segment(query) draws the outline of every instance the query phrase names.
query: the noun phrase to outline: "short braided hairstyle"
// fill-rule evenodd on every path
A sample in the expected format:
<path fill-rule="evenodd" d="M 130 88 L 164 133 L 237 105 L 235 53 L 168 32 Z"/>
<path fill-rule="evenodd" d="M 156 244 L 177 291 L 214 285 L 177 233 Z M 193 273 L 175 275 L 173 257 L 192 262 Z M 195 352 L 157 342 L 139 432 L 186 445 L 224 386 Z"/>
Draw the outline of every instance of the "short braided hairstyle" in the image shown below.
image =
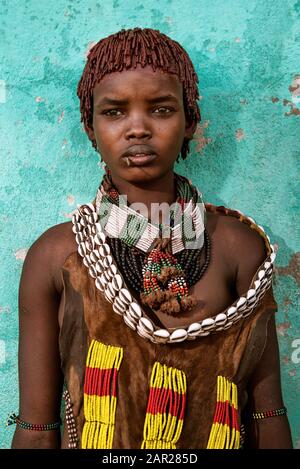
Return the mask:
<path fill-rule="evenodd" d="M 199 107 L 197 103 L 199 98 L 198 85 L 198 78 L 191 60 L 187 53 L 179 43 L 157 30 L 149 28 L 134 28 L 120 31 L 102 39 L 90 49 L 84 69 L 78 85 L 77 92 L 80 102 L 81 121 L 84 125 L 85 130 L 92 128 L 93 112 L 93 89 L 106 74 L 116 71 L 120 71 L 135 68 L 138 63 L 143 67 L 150 64 L 154 70 L 159 69 L 165 72 L 177 75 L 183 86 L 183 95 L 184 109 L 187 122 L 192 125 L 192 132 L 195 132 L 197 124 L 201 119 Z M 185 138 L 182 145 L 181 152 L 182 159 L 186 158 L 189 152 L 189 139 Z M 97 149 L 96 141 L 90 137 L 93 148 Z"/>

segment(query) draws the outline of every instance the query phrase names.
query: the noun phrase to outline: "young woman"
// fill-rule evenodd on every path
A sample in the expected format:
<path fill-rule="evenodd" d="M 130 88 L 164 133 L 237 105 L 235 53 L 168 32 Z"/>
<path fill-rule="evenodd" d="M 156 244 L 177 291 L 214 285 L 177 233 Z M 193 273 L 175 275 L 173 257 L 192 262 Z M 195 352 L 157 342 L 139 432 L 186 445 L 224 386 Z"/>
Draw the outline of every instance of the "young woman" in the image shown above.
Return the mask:
<path fill-rule="evenodd" d="M 17 425 L 12 448 L 239 448 L 243 446 L 258 448 L 291 448 L 291 435 L 281 392 L 279 360 L 274 314 L 277 307 L 272 290 L 272 275 L 275 256 L 274 249 L 263 229 L 241 212 L 203 202 L 199 190 L 185 177 L 173 172 L 175 161 L 188 156 L 189 146 L 199 118 L 197 76 L 188 55 L 178 43 L 156 30 L 135 28 L 118 32 L 98 42 L 90 51 L 78 88 L 82 118 L 87 135 L 105 163 L 105 173 L 94 201 L 79 208 L 72 221 L 55 226 L 48 230 L 32 245 L 25 260 L 20 286 L 20 334 L 19 357 L 20 399 L 19 416 L 11 416 Z M 63 390 L 66 403 L 64 433 L 60 435 L 60 407 Z M 159 203 L 171 208 L 168 221 L 161 213 Z"/>

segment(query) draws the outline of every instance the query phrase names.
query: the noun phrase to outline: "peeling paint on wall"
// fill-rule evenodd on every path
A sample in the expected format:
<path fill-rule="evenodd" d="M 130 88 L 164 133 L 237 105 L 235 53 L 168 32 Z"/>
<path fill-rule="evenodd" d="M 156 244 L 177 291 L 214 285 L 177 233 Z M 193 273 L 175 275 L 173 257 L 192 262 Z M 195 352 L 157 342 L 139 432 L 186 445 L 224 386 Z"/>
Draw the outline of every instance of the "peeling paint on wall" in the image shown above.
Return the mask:
<path fill-rule="evenodd" d="M 240 141 L 244 139 L 245 138 L 245 134 L 243 129 L 240 128 L 236 130 L 235 133 L 235 137 L 237 141 Z"/>
<path fill-rule="evenodd" d="M 14 254 L 16 259 L 19 260 L 24 261 L 27 254 L 28 249 L 24 248 L 20 248 L 22 249 L 18 249 Z"/>
<path fill-rule="evenodd" d="M 299 286 L 300 286 L 300 252 L 297 252 L 292 255 L 289 263 L 288 266 L 284 267 L 280 267 L 280 266 L 276 267 L 276 272 L 280 275 L 289 275 L 293 277 Z"/>
<path fill-rule="evenodd" d="M 206 121 L 202 124 L 198 124 L 196 130 L 194 134 L 193 141 L 197 142 L 196 143 L 196 146 L 194 151 L 197 152 L 201 153 L 204 148 L 212 141 L 212 139 L 204 136 L 205 129 L 207 129 L 209 125 L 209 121 Z"/>

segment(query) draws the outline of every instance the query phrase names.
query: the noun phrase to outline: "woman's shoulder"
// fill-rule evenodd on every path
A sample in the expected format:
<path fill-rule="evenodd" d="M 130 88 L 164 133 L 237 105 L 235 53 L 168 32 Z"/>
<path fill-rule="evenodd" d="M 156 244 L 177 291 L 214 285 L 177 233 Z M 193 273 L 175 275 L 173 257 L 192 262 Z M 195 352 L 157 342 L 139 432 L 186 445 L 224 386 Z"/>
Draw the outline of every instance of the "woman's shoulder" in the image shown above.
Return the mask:
<path fill-rule="evenodd" d="M 260 225 L 250 216 L 246 215 L 239 210 L 207 203 L 205 205 L 209 222 L 220 235 L 224 242 L 229 248 L 243 250 L 247 249 L 254 250 L 259 249 L 267 254 L 267 252 L 271 246 L 269 237 L 264 228 Z"/>
<path fill-rule="evenodd" d="M 33 243 L 28 250 L 25 260 L 25 266 L 27 265 L 31 266 L 31 269 L 47 271 L 49 275 L 54 282 L 58 290 L 62 288 L 60 277 L 60 271 L 65 261 L 70 254 L 77 251 L 77 247 L 74 234 L 72 230 L 72 222 L 68 221 L 53 226 L 44 231 Z"/>
<path fill-rule="evenodd" d="M 208 217 L 208 222 L 212 228 L 213 234 L 215 241 L 223 252 L 230 269 L 236 273 L 236 286 L 237 290 L 241 295 L 249 286 L 249 282 L 253 277 L 254 273 L 258 270 L 271 254 L 273 255 L 272 263 L 275 258 L 275 250 L 271 243 L 268 235 L 263 227 L 256 223 L 254 219 L 238 210 L 222 206 L 216 206 L 212 204 L 206 204 L 206 208 Z"/>

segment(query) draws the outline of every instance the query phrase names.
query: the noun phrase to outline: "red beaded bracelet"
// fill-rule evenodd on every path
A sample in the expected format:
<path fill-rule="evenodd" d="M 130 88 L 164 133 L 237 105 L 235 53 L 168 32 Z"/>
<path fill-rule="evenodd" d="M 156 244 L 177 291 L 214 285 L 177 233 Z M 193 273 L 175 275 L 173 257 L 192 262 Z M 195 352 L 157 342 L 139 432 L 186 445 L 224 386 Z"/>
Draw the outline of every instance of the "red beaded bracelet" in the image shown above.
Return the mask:
<path fill-rule="evenodd" d="M 10 426 L 11 425 L 16 424 L 23 429 L 39 431 L 43 431 L 54 430 L 60 427 L 61 423 L 61 419 L 59 422 L 47 424 L 33 424 L 26 422 L 22 420 L 15 414 L 11 414 L 7 419 L 6 426 Z"/>
<path fill-rule="evenodd" d="M 260 412 L 253 412 L 250 416 L 254 419 L 262 419 L 272 417 L 279 416 L 287 414 L 287 409 L 284 405 L 284 407 L 277 409 L 268 411 Z"/>

